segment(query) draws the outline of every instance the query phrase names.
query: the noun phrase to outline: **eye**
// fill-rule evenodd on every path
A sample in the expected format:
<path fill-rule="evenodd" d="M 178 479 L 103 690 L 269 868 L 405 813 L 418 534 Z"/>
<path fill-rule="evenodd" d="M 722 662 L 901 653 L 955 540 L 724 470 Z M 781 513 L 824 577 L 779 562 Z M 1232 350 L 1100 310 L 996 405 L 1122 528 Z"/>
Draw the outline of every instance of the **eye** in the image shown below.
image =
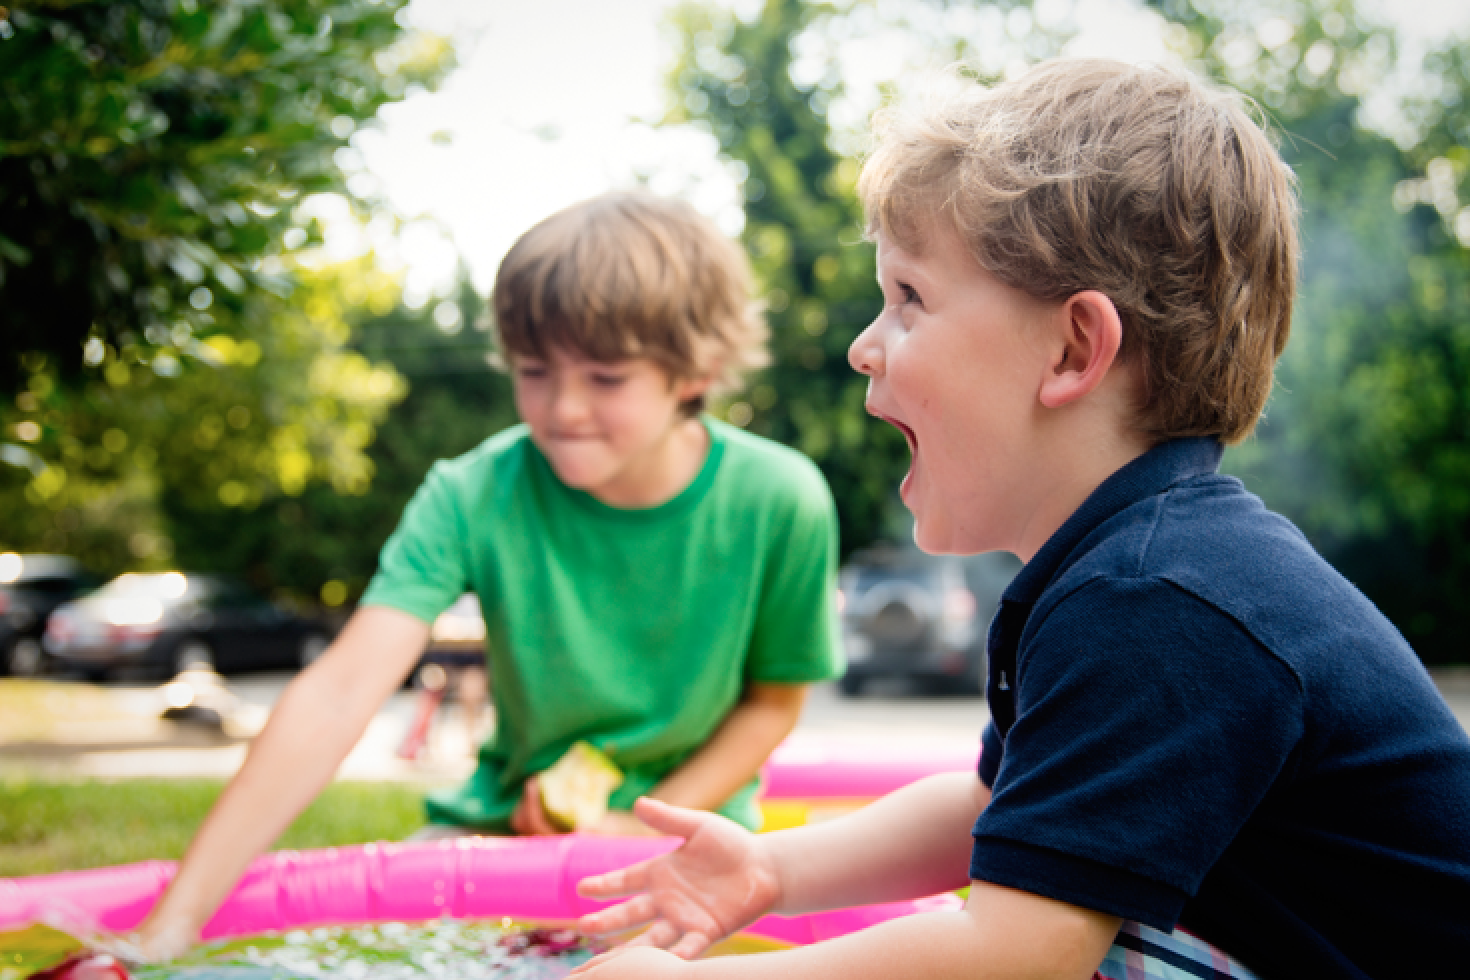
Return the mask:
<path fill-rule="evenodd" d="M 548 372 L 544 364 L 532 362 L 521 362 L 516 365 L 516 375 L 518 379 L 530 381 L 544 379 Z"/>
<path fill-rule="evenodd" d="M 904 303 L 915 303 L 922 306 L 922 299 L 914 288 L 908 284 L 903 282 L 897 282 Z"/>
<path fill-rule="evenodd" d="M 628 377 L 627 374 L 598 372 L 592 375 L 592 382 L 600 387 L 609 388 L 615 388 L 625 383 Z"/>

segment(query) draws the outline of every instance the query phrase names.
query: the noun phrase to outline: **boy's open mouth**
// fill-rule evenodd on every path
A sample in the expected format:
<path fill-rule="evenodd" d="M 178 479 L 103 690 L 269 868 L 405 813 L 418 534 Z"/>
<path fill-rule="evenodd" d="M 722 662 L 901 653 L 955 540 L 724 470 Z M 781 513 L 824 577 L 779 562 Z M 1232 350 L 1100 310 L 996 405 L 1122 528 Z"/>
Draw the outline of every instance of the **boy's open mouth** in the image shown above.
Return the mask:
<path fill-rule="evenodd" d="M 893 418 L 883 414 L 881 417 L 901 431 L 907 441 L 911 454 L 915 453 L 917 449 L 917 438 L 913 431 L 905 424 Z"/>

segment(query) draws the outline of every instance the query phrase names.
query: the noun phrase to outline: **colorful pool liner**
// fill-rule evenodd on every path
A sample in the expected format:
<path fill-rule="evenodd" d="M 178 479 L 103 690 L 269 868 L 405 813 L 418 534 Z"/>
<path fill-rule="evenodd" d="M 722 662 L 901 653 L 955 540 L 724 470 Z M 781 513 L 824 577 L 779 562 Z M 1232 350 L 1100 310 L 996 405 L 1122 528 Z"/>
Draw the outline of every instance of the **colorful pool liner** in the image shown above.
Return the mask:
<path fill-rule="evenodd" d="M 234 891 L 202 931 L 208 939 L 333 924 L 422 920 L 445 916 L 460 918 L 509 917 L 530 920 L 571 920 L 605 905 L 577 896 L 575 885 L 582 878 L 620 868 L 674 849 L 680 841 L 670 838 L 609 838 L 575 835 L 543 838 L 471 838 L 410 844 L 379 844 L 317 850 L 273 852 L 254 861 Z M 118 867 L 0 880 L 0 930 L 19 928 L 35 921 L 61 921 L 119 932 L 137 927 L 176 871 L 173 862 L 145 862 Z M 960 906 L 955 895 L 942 895 L 927 899 L 788 917 L 765 916 L 745 932 L 798 945 L 838 937 L 905 914 Z"/>

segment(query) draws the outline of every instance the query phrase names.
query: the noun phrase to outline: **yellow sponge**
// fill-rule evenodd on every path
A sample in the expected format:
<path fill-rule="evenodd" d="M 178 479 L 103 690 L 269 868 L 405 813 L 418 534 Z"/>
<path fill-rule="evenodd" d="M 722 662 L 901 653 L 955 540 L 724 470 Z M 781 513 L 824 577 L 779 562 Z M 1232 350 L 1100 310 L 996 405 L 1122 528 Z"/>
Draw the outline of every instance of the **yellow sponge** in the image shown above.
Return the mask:
<path fill-rule="evenodd" d="M 582 740 L 573 745 L 552 767 L 539 774 L 538 779 L 544 808 L 553 823 L 563 830 L 586 829 L 600 822 L 607 812 L 609 795 L 623 782 L 623 772 L 602 751 Z"/>

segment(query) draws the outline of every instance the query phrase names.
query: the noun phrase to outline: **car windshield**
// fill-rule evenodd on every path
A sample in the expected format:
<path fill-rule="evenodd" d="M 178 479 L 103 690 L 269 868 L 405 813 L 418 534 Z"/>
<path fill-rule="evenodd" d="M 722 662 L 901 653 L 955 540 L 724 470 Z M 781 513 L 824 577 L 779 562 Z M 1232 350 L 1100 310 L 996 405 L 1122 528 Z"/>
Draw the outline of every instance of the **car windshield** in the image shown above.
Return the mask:
<path fill-rule="evenodd" d="M 178 572 L 147 574 L 128 573 L 120 576 L 105 585 L 93 595 L 98 598 L 155 599 L 178 599 L 187 595 L 198 596 L 203 592 L 202 583 L 198 578 L 190 578 Z"/>

